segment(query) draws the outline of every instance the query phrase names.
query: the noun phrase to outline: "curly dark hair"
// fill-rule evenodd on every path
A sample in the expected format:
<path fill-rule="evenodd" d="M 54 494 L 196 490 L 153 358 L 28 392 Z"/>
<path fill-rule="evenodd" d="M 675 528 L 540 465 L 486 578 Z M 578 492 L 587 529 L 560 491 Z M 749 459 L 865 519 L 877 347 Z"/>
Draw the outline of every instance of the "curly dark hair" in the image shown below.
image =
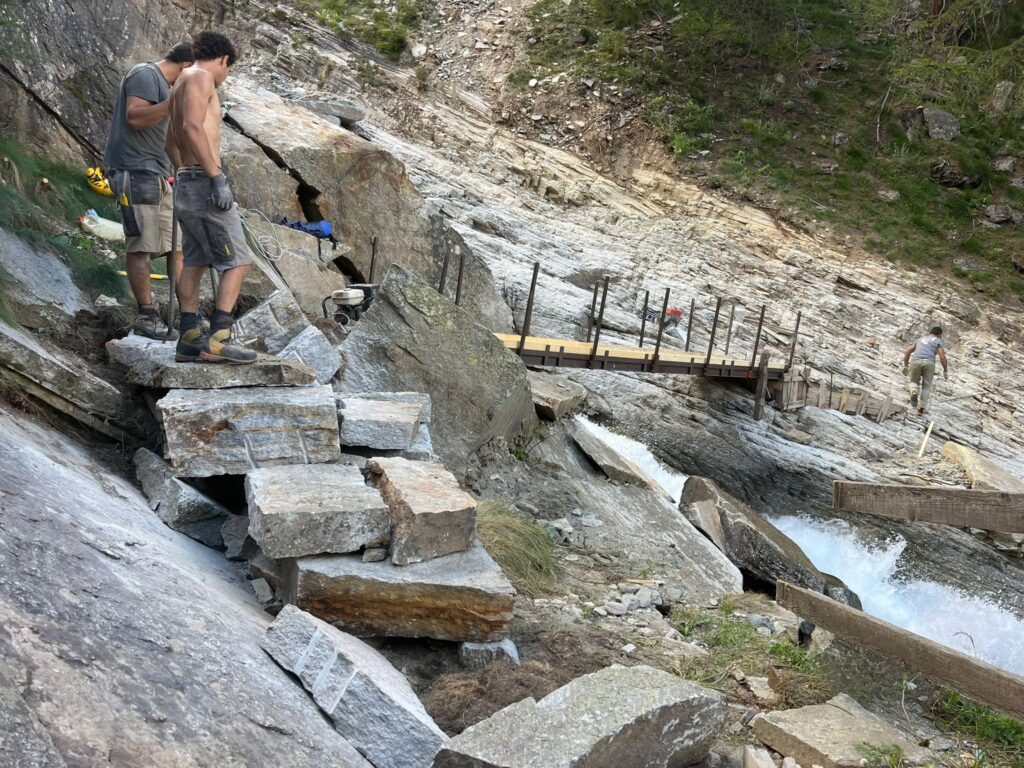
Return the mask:
<path fill-rule="evenodd" d="M 192 46 L 197 61 L 207 61 L 227 56 L 229 66 L 234 64 L 239 58 L 234 44 L 223 34 L 211 31 L 204 31 L 193 37 Z"/>
<path fill-rule="evenodd" d="M 166 55 L 163 59 L 175 64 L 191 63 L 195 61 L 192 44 L 190 41 L 184 41 L 174 46 Z"/>

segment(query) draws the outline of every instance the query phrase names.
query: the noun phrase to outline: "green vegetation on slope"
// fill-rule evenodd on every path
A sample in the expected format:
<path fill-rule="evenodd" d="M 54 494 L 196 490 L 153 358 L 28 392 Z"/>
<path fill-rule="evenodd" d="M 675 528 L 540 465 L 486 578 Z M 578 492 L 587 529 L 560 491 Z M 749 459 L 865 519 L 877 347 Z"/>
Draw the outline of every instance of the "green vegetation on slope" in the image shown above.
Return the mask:
<path fill-rule="evenodd" d="M 385 5 L 376 3 L 372 0 L 297 0 L 296 5 L 308 13 L 312 14 L 322 23 L 342 33 L 370 44 L 396 62 L 408 46 L 407 38 L 409 31 L 417 29 L 426 13 L 427 6 L 423 0 L 398 0 L 390 9 Z"/>
<path fill-rule="evenodd" d="M 554 557 L 554 546 L 543 528 L 534 521 L 498 502 L 492 501 L 481 501 L 477 510 L 477 526 L 479 538 L 486 549 L 501 567 L 518 592 L 533 597 L 551 593 L 555 587 L 556 564 Z"/>
<path fill-rule="evenodd" d="M 937 725 L 978 744 L 976 768 L 1024 768 L 1024 723 L 998 714 L 989 708 L 974 702 L 953 691 L 945 690 L 932 705 L 932 712 Z"/>
<path fill-rule="evenodd" d="M 945 265 L 997 296 L 1011 290 L 1024 299 L 1024 266 L 1020 258 L 1024 227 L 1007 224 L 993 228 L 981 222 L 981 213 L 991 203 L 1006 202 L 1024 212 L 1024 183 L 1011 184 L 1012 174 L 993 171 L 995 157 L 1016 155 L 1024 163 L 1024 81 L 1024 6 L 1004 0 L 948 0 L 939 16 L 902 0 L 686 0 L 540 0 L 532 10 L 534 44 L 528 48 L 536 76 L 565 71 L 618 87 L 627 107 L 641 105 L 648 121 L 674 151 L 684 172 L 705 177 L 709 186 L 735 191 L 752 200 L 770 201 L 797 222 L 823 221 L 881 255 L 912 264 Z M 941 108 L 959 117 L 963 133 L 952 142 L 908 137 L 903 123 L 920 105 Z M 1001 115 L 989 109 L 997 83 L 1019 83 L 1008 107 Z M 970 182 L 958 189 L 933 179 L 933 167 L 942 160 Z"/>

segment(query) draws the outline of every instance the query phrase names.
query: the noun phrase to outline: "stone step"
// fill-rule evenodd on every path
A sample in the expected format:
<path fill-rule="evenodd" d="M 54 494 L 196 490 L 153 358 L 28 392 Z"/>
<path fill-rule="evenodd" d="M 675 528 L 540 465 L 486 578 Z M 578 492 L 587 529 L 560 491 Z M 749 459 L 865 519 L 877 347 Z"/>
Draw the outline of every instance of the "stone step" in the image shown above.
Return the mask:
<path fill-rule="evenodd" d="M 145 448 L 140 448 L 133 456 L 137 478 L 149 503 L 150 507 L 167 526 L 212 547 L 219 547 L 224 545 L 221 529 L 224 522 L 231 515 L 227 509 L 195 488 L 175 477 L 172 469 L 162 458 Z"/>
<path fill-rule="evenodd" d="M 391 556 L 393 564 L 402 565 L 426 561 L 434 558 L 469 549 L 475 538 L 476 500 L 462 489 L 453 475 L 439 463 L 413 461 L 396 457 L 392 458 L 373 458 L 367 461 L 366 467 L 378 480 L 378 486 L 390 512 L 391 522 Z"/>
<path fill-rule="evenodd" d="M 427 713 L 406 678 L 377 651 L 365 643 L 292 606 L 285 606 L 264 636 L 262 646 L 283 669 L 295 675 L 317 704 L 330 719 L 338 732 L 377 768 L 429 768 L 438 749 L 447 742 L 447 738 Z"/>
<path fill-rule="evenodd" d="M 422 407 L 417 403 L 391 402 L 341 396 L 337 398 L 341 445 L 384 450 L 405 450 L 411 447 L 419 427 Z"/>
<path fill-rule="evenodd" d="M 197 477 L 224 474 L 243 474 L 262 467 L 290 464 L 314 464 L 336 462 L 340 457 L 337 411 L 330 386 L 286 387 L 271 387 L 210 390 L 174 389 L 156 403 L 164 430 L 165 454 L 176 475 Z"/>
<path fill-rule="evenodd" d="M 247 474 L 245 484 L 249 513 L 249 531 L 265 556 L 272 558 L 286 558 L 329 553 L 341 554 L 387 545 L 391 524 L 388 509 L 378 490 L 367 485 L 358 467 L 336 464 L 285 466 L 257 469 Z"/>
<path fill-rule="evenodd" d="M 225 365 L 175 362 L 175 342 L 163 342 L 130 333 L 127 337 L 107 341 L 106 348 L 109 360 L 127 368 L 127 382 L 147 387 L 166 389 L 211 389 L 258 386 L 303 386 L 316 383 L 317 373 L 310 367 L 299 361 L 263 355 L 252 365 Z"/>
<path fill-rule="evenodd" d="M 286 579 L 286 601 L 360 636 L 428 637 L 442 640 L 486 642 L 507 638 L 511 622 L 515 591 L 498 566 L 480 544 L 476 543 L 470 550 L 407 566 L 397 566 L 388 561 L 363 563 L 360 554 L 306 557 L 293 561 Z"/>

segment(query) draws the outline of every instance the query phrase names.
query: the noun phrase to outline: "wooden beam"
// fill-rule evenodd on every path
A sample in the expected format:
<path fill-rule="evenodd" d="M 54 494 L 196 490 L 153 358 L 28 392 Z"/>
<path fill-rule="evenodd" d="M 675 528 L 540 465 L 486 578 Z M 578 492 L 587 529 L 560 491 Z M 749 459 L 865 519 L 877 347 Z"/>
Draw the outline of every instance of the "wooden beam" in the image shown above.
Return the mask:
<path fill-rule="evenodd" d="M 877 484 L 836 480 L 833 485 L 833 506 L 836 511 L 856 512 L 897 519 L 945 524 L 961 528 L 972 527 L 1005 532 L 1024 532 L 1024 493 L 974 490 L 961 488 Z"/>
<path fill-rule="evenodd" d="M 764 414 L 764 407 L 767 388 L 767 376 L 768 364 L 770 355 L 766 352 L 761 354 L 756 385 L 754 409 L 753 413 L 754 419 L 758 421 L 762 419 Z"/>
<path fill-rule="evenodd" d="M 922 674 L 952 687 L 971 698 L 1017 719 L 1024 719 L 1024 679 L 833 600 L 821 594 L 807 590 L 784 581 L 778 581 L 776 597 L 778 604 L 792 611 L 802 618 L 838 636 L 903 662 Z"/>

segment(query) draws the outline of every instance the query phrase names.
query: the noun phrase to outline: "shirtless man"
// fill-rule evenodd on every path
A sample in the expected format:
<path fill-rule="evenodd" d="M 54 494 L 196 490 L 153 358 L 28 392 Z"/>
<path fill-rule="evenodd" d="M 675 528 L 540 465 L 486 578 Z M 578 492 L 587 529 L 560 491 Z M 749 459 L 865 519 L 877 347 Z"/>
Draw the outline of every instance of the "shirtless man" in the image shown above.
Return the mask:
<path fill-rule="evenodd" d="M 176 145 L 182 165 L 176 172 L 176 210 L 183 234 L 184 265 L 179 287 L 179 299 L 181 307 L 180 336 L 176 349 L 176 360 L 185 362 L 252 363 L 256 358 L 256 352 L 231 343 L 232 314 L 244 277 L 253 261 L 242 231 L 240 215 L 220 163 L 220 140 L 221 108 L 216 90 L 226 79 L 237 56 L 234 46 L 223 34 L 202 31 L 193 41 L 195 65 L 183 71 L 172 89 L 170 100 L 170 140 Z M 199 288 L 204 271 L 211 265 L 219 274 L 215 309 L 208 333 L 204 333 L 198 318 Z"/>

